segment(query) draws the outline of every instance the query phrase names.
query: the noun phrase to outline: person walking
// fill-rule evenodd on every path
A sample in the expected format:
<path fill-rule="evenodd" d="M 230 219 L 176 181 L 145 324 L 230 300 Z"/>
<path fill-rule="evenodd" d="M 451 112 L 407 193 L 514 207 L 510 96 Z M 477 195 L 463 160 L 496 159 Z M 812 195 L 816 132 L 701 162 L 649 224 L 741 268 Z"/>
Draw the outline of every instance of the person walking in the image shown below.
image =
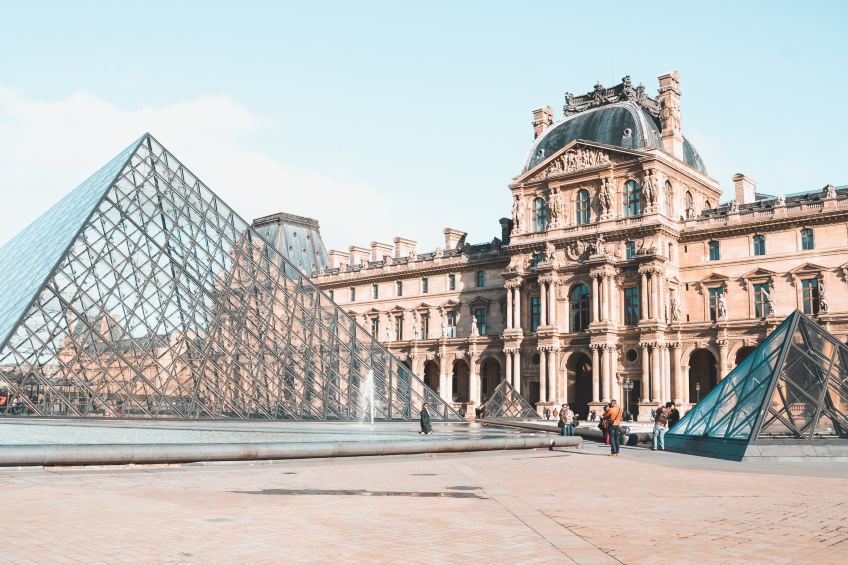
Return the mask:
<path fill-rule="evenodd" d="M 620 438 L 619 434 L 623 411 L 614 398 L 602 416 L 602 421 L 605 421 L 609 438 L 609 442 L 611 451 L 609 455 L 615 457 L 619 456 L 620 444 Z"/>
<path fill-rule="evenodd" d="M 546 408 L 544 413 L 545 415 L 546 420 L 550 420 L 551 415 L 552 413 L 550 409 L 551 408 Z"/>
<path fill-rule="evenodd" d="M 568 404 L 563 404 L 561 409 L 560 414 L 565 414 L 564 419 L 563 417 L 565 433 L 564 435 L 569 436 L 574 436 L 574 425 L 575 415 Z"/>
<path fill-rule="evenodd" d="M 659 449 L 664 451 L 664 437 L 668 427 L 668 422 L 671 411 L 672 402 L 668 402 L 665 406 L 661 406 L 656 409 L 654 422 L 653 435 L 653 441 L 652 450 L 655 451 Z"/>
<path fill-rule="evenodd" d="M 421 431 L 419 431 L 419 435 L 423 434 L 426 435 L 432 435 L 432 428 L 428 406 L 426 402 L 422 404 L 420 411 L 420 423 Z"/>
<path fill-rule="evenodd" d="M 560 436 L 567 436 L 566 423 L 566 406 L 564 403 L 558 413 L 558 418 L 557 425 L 560 431 Z"/>
<path fill-rule="evenodd" d="M 676 407 L 676 406 L 672 401 L 671 408 L 668 421 L 668 427 L 669 429 L 673 428 L 676 423 L 680 420 L 680 413 Z"/>

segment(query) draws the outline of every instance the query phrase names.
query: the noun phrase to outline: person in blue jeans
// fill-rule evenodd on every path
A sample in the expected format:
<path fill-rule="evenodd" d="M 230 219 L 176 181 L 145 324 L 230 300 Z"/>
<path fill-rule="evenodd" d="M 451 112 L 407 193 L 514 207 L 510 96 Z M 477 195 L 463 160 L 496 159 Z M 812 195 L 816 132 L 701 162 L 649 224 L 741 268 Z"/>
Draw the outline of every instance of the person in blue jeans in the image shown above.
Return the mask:
<path fill-rule="evenodd" d="M 611 451 L 609 455 L 615 457 L 619 456 L 620 444 L 620 427 L 623 411 L 621 407 L 617 405 L 617 401 L 614 399 L 610 401 L 609 407 L 605 411 L 602 417 L 606 424 L 610 439 L 610 447 Z"/>
<path fill-rule="evenodd" d="M 664 436 L 668 429 L 668 422 L 671 412 L 672 403 L 668 402 L 665 406 L 661 406 L 656 410 L 655 415 L 653 433 L 653 443 L 652 450 L 664 450 Z"/>

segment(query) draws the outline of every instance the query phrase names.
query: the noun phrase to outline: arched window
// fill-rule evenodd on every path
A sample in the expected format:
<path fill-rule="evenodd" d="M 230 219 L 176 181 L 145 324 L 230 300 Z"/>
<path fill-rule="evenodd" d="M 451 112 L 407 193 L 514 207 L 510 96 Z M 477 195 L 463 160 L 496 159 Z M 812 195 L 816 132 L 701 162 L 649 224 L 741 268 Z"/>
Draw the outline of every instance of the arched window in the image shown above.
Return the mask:
<path fill-rule="evenodd" d="M 766 251 L 765 244 L 765 239 L 764 235 L 758 234 L 753 237 L 753 255 L 758 256 L 765 255 Z"/>
<path fill-rule="evenodd" d="M 629 260 L 634 258 L 636 254 L 636 247 L 634 241 L 625 241 L 625 259 Z"/>
<path fill-rule="evenodd" d="M 533 207 L 534 231 L 539 232 L 543 231 L 547 228 L 548 213 L 547 204 L 545 198 L 538 197 L 534 200 Z"/>
<path fill-rule="evenodd" d="M 711 205 L 709 201 L 710 200 L 705 200 L 704 205 L 704 210 L 711 210 Z"/>
<path fill-rule="evenodd" d="M 666 211 L 666 216 L 669 218 L 673 218 L 673 191 L 671 183 L 668 181 L 666 181 L 664 187 L 664 191 Z"/>
<path fill-rule="evenodd" d="M 694 202 L 692 193 L 688 190 L 685 195 L 685 204 L 686 212 L 688 215 L 690 209 L 694 211 Z"/>
<path fill-rule="evenodd" d="M 585 331 L 588 327 L 590 320 L 590 293 L 588 287 L 584 284 L 579 284 L 572 288 L 570 295 L 570 313 L 571 321 L 570 328 L 572 332 Z"/>
<path fill-rule="evenodd" d="M 589 224 L 591 220 L 590 201 L 590 195 L 587 189 L 582 189 L 577 192 L 575 211 L 576 211 L 576 223 L 579 225 Z"/>
<path fill-rule="evenodd" d="M 635 181 L 630 180 L 625 184 L 624 205 L 624 214 L 628 217 L 634 217 L 641 214 L 641 188 Z"/>

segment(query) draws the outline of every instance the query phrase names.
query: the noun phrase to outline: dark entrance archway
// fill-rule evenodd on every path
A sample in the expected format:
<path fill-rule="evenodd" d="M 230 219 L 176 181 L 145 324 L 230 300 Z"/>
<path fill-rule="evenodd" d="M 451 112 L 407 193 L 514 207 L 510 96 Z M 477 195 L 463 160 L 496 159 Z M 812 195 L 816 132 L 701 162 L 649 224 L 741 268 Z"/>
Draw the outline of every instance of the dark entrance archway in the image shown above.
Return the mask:
<path fill-rule="evenodd" d="M 706 349 L 697 349 L 690 354 L 689 365 L 689 396 L 690 402 L 696 403 L 712 390 L 717 385 L 717 376 L 716 359 L 712 352 Z"/>
<path fill-rule="evenodd" d="M 488 358 L 483 361 L 480 370 L 480 387 L 481 403 L 489 399 L 492 393 L 501 381 L 501 373 L 500 364 L 495 358 Z"/>
<path fill-rule="evenodd" d="M 570 406 L 580 419 L 586 419 L 589 412 L 589 404 L 592 400 L 592 369 L 591 358 L 587 355 L 583 353 L 574 353 L 567 359 L 566 368 L 566 379 L 567 395 Z"/>
<path fill-rule="evenodd" d="M 452 375 L 453 383 L 453 401 L 465 403 L 469 401 L 470 395 L 470 391 L 469 368 L 467 364 L 464 360 L 460 359 L 454 362 Z"/>
<path fill-rule="evenodd" d="M 439 365 L 435 361 L 429 360 L 425 362 L 423 373 L 423 379 L 426 385 L 435 392 L 439 394 Z"/>
<path fill-rule="evenodd" d="M 733 366 L 738 366 L 749 354 L 755 350 L 755 346 L 743 346 L 738 349 L 736 353 L 735 360 L 735 365 Z"/>

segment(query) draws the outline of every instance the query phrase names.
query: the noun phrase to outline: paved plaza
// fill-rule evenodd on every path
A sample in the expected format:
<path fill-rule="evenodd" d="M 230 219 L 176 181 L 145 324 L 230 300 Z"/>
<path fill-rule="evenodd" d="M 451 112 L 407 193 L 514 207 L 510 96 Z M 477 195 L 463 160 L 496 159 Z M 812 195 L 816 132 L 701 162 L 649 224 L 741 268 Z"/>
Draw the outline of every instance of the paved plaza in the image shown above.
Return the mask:
<path fill-rule="evenodd" d="M 626 447 L 621 458 L 607 458 L 604 446 L 588 442 L 583 449 L 430 456 L 411 456 L 288 461 L 271 464 L 223 464 L 125 468 L 0 470 L 10 543 L 4 544 L 3 562 L 132 563 L 294 562 L 399 563 L 831 563 L 844 562 L 848 544 L 848 465 L 831 463 L 733 463 Z"/>

